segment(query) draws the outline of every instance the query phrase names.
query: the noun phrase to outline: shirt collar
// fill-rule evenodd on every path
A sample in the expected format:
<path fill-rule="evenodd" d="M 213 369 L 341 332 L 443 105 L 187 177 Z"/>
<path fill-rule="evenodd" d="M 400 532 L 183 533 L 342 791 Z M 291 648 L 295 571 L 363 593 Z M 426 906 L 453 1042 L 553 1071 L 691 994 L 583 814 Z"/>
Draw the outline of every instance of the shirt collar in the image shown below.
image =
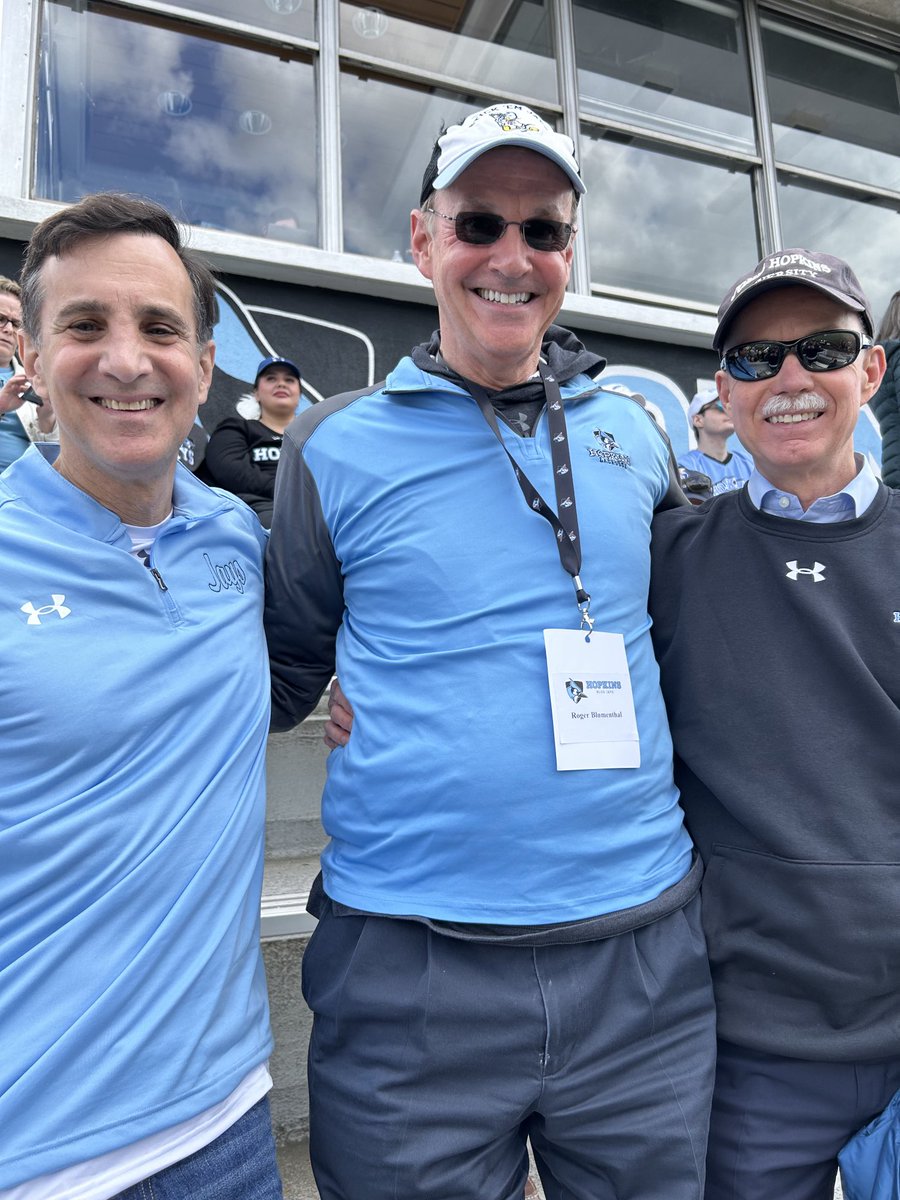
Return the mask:
<path fill-rule="evenodd" d="M 857 475 L 842 489 L 833 495 L 819 498 L 804 512 L 796 495 L 774 487 L 754 466 L 748 483 L 748 496 L 756 508 L 768 514 L 815 523 L 829 523 L 861 517 L 875 499 L 879 488 L 878 480 L 867 458 L 858 453 L 854 456 L 858 466 Z"/>

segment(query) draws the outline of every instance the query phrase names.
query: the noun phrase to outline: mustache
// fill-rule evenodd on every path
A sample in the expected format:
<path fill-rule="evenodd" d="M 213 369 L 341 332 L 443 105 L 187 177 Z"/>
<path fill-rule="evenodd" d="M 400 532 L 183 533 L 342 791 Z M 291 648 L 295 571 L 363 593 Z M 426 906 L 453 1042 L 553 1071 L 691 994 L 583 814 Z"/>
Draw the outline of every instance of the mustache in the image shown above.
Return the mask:
<path fill-rule="evenodd" d="M 764 419 L 769 417 L 810 411 L 821 412 L 827 408 L 827 402 L 825 398 L 814 392 L 804 392 L 799 394 L 781 393 L 768 398 L 762 408 L 761 414 Z"/>

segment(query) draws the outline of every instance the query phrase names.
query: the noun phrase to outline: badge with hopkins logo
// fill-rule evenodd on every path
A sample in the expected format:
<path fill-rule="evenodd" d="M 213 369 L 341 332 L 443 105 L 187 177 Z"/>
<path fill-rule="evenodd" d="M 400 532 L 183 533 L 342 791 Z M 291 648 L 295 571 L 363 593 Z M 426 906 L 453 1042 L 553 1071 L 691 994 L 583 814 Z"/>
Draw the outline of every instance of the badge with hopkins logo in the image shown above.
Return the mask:
<path fill-rule="evenodd" d="M 592 432 L 596 444 L 586 446 L 589 456 L 602 462 L 623 468 L 629 468 L 632 462 L 630 455 L 623 451 L 612 433 L 596 427 Z"/>
<path fill-rule="evenodd" d="M 556 757 L 558 770 L 626 768 L 640 766 L 640 750 L 628 664 L 622 635 L 593 630 L 587 638 L 583 630 L 545 629 L 544 633 Z"/>

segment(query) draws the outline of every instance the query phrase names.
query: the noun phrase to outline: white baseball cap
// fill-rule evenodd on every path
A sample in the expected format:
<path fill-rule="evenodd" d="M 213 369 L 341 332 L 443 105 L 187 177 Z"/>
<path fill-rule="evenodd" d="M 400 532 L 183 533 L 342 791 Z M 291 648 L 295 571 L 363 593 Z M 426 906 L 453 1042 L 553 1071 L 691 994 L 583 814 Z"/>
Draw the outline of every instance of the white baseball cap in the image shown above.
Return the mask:
<path fill-rule="evenodd" d="M 449 187 L 469 165 L 483 154 L 498 147 L 513 146 L 530 149 L 547 157 L 564 171 L 578 195 L 586 190 L 579 173 L 572 140 L 567 136 L 556 131 L 532 110 L 521 104 L 495 104 L 471 115 L 460 124 L 451 126 L 438 138 L 433 158 L 423 180 L 422 204 L 431 191 Z"/>
<path fill-rule="evenodd" d="M 689 405 L 688 412 L 688 416 L 689 422 L 706 407 L 714 403 L 718 400 L 718 394 L 716 389 L 712 388 L 701 391 L 695 394 Z"/>

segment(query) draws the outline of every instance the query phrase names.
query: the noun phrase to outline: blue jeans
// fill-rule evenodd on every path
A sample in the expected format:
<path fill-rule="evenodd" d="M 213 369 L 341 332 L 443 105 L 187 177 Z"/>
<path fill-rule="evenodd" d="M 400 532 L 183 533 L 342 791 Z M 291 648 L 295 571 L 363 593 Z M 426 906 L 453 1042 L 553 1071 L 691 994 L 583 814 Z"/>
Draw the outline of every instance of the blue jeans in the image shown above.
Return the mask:
<path fill-rule="evenodd" d="M 206 1147 L 118 1194 L 113 1200 L 282 1200 L 282 1187 L 276 1161 L 268 1098 L 263 1098 L 232 1126 Z"/>

